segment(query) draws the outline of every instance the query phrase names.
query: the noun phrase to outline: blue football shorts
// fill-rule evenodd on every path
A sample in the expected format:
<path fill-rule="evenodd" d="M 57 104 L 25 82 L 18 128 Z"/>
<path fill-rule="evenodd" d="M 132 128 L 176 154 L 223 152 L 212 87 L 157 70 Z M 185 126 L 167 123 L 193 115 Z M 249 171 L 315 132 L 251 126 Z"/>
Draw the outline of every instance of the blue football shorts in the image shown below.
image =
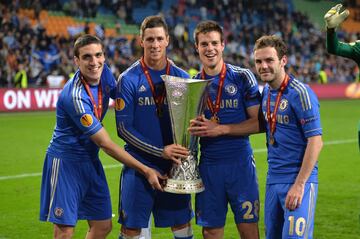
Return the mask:
<path fill-rule="evenodd" d="M 258 222 L 259 216 L 259 207 L 260 209 L 258 184 L 256 172 L 255 162 L 252 154 L 244 153 L 239 160 L 233 163 L 208 165 L 204 164 L 200 164 L 199 168 L 201 177 L 206 190 L 196 195 L 196 223 L 204 227 L 223 227 L 225 224 L 226 216 L 228 209 L 228 203 L 231 206 L 236 224 L 243 223 L 249 223 Z"/>
<path fill-rule="evenodd" d="M 163 192 L 157 190 L 153 190 L 144 176 L 133 169 L 125 166 L 122 171 L 119 194 L 120 192 L 119 213 L 119 217 L 118 222 L 123 225 L 129 228 L 144 228 L 148 226 L 150 214 L 153 213 L 155 227 L 168 227 L 185 224 L 191 220 L 193 216 L 193 213 L 191 205 L 191 194 L 178 194 Z"/>
<path fill-rule="evenodd" d="M 318 183 L 305 183 L 304 195 L 300 207 L 295 210 L 291 211 L 285 208 L 285 202 L 286 196 L 290 188 L 294 184 L 270 184 L 266 185 L 265 206 L 265 230 L 267 239 L 285 239 L 304 238 L 309 239 L 313 238 L 314 220 L 314 216 L 317 196 L 318 188 Z"/>
<path fill-rule="evenodd" d="M 98 157 L 93 161 L 77 161 L 58 158 L 47 153 L 45 160 L 43 170 L 41 190 L 40 217 L 40 221 L 49 221 L 58 224 L 75 226 L 78 219 L 93 220 L 102 220 L 111 219 L 112 215 L 110 194 L 102 165 Z"/>

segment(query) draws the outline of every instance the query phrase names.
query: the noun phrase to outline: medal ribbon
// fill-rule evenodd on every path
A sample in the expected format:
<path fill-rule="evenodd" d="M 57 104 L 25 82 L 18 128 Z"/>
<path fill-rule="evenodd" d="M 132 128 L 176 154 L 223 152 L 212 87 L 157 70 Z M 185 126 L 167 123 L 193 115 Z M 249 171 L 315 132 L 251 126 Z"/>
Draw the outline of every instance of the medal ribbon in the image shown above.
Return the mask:
<path fill-rule="evenodd" d="M 162 106 L 164 102 L 166 91 L 164 87 L 163 91 L 159 94 L 161 95 L 157 95 L 155 89 L 154 84 L 153 82 L 147 66 L 146 65 L 144 59 L 144 57 L 142 57 L 140 61 L 143 72 L 144 72 L 149 85 L 155 102 L 157 110 L 160 111 Z M 169 75 L 170 71 L 170 65 L 168 59 L 167 61 L 166 70 L 166 74 Z"/>
<path fill-rule="evenodd" d="M 286 75 L 279 89 L 279 91 L 276 97 L 275 105 L 273 114 L 272 112 L 271 114 L 270 107 L 270 92 L 269 90 L 267 101 L 267 120 L 269 124 L 270 128 L 270 137 L 273 137 L 274 133 L 276 129 L 276 116 L 280 102 L 281 97 L 288 84 L 290 78 L 286 73 Z"/>
<path fill-rule="evenodd" d="M 101 121 L 102 113 L 102 99 L 103 101 L 102 95 L 102 91 L 101 80 L 99 81 L 98 88 L 98 106 L 96 103 L 93 96 L 92 92 L 91 92 L 89 84 L 87 83 L 82 75 L 80 75 L 80 77 L 81 81 L 84 86 L 87 93 L 88 94 L 93 105 L 95 116 L 99 121 Z"/>
<path fill-rule="evenodd" d="M 226 75 L 226 66 L 224 62 L 220 73 L 220 75 L 219 84 L 217 92 L 216 100 L 214 105 L 211 100 L 210 95 L 208 96 L 207 101 L 208 108 L 209 108 L 212 114 L 216 119 L 217 117 L 217 113 L 218 113 L 220 109 L 220 105 L 222 93 L 222 90 L 224 83 Z M 205 79 L 205 73 L 204 69 L 202 69 L 201 78 L 204 79 Z"/>

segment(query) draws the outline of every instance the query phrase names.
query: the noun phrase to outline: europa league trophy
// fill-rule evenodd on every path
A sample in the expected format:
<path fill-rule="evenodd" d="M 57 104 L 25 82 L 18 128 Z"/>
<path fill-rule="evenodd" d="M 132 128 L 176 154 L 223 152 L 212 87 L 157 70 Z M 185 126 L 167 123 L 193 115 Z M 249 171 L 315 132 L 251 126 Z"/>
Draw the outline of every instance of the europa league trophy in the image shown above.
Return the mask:
<path fill-rule="evenodd" d="M 162 78 L 165 83 L 166 93 L 167 100 L 170 114 L 174 143 L 179 144 L 189 149 L 190 154 L 187 158 L 182 160 L 180 165 L 174 164 L 170 170 L 169 177 L 163 191 L 173 193 L 186 194 L 202 192 L 204 190 L 204 186 L 199 174 L 197 163 L 197 145 L 198 137 L 191 136 L 187 129 L 191 119 L 195 118 L 203 112 L 206 100 L 208 83 L 212 80 L 188 79 L 166 75 L 161 75 Z"/>

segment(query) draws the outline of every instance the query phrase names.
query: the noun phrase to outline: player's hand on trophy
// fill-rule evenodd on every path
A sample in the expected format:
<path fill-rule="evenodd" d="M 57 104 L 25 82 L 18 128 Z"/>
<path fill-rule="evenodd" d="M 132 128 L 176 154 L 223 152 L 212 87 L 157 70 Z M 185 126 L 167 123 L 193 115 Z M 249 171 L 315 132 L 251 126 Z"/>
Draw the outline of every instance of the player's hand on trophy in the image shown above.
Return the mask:
<path fill-rule="evenodd" d="M 221 129 L 221 125 L 211 120 L 206 119 L 204 115 L 201 115 L 194 119 L 190 120 L 190 126 L 188 129 L 191 135 L 195 136 L 204 137 L 216 137 L 221 135 L 222 133 Z"/>
<path fill-rule="evenodd" d="M 189 150 L 186 148 L 180 145 L 176 144 L 173 144 L 165 146 L 163 151 L 162 156 L 165 159 L 172 160 L 173 162 L 177 164 L 181 164 L 181 160 L 182 158 L 185 159 L 189 156 Z"/>
<path fill-rule="evenodd" d="M 324 15 L 324 19 L 326 24 L 327 29 L 339 27 L 338 26 L 349 16 L 349 10 L 345 9 L 344 11 L 340 12 L 341 8 L 342 8 L 342 4 L 337 4 L 337 5 L 333 7 Z"/>
<path fill-rule="evenodd" d="M 158 190 L 163 191 L 163 183 L 167 178 L 167 176 L 162 175 L 157 171 L 149 167 L 148 167 L 145 172 L 145 176 L 152 188 Z"/>

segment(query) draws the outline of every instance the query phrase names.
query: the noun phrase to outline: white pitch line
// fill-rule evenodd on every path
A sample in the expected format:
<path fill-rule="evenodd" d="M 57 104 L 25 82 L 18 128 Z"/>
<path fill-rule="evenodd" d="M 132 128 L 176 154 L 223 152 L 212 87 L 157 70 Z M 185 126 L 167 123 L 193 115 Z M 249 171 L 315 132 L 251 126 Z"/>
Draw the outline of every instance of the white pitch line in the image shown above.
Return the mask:
<path fill-rule="evenodd" d="M 348 139 L 346 140 L 336 140 L 332 141 L 324 142 L 324 146 L 330 145 L 347 144 L 357 142 L 357 139 Z M 254 149 L 253 151 L 254 153 L 258 153 L 267 152 L 267 148 L 262 148 L 260 149 Z"/>
<path fill-rule="evenodd" d="M 4 180 L 13 179 L 24 178 L 33 177 L 37 177 L 42 175 L 42 173 L 30 173 L 26 174 L 22 174 L 9 176 L 0 176 L 0 181 Z M 104 165 L 103 168 L 106 169 L 117 168 L 122 166 L 123 165 L 119 163 L 119 164 L 108 165 Z"/>
<path fill-rule="evenodd" d="M 33 177 L 37 177 L 42 175 L 42 173 L 26 173 L 28 174 L 23 174 L 7 176 L 0 176 L 0 181 L 13 179 L 24 178 Z M 345 140 L 337 140 L 325 142 L 324 143 L 325 146 L 329 145 L 333 145 L 346 144 L 353 143 L 357 142 L 357 139 L 347 139 Z M 122 164 L 118 163 L 120 164 L 105 165 L 103 166 L 105 170 L 106 169 L 117 168 L 122 166 Z M 267 151 L 267 149 L 265 148 L 262 148 L 258 149 L 254 149 L 253 152 L 256 153 L 262 153 Z"/>

